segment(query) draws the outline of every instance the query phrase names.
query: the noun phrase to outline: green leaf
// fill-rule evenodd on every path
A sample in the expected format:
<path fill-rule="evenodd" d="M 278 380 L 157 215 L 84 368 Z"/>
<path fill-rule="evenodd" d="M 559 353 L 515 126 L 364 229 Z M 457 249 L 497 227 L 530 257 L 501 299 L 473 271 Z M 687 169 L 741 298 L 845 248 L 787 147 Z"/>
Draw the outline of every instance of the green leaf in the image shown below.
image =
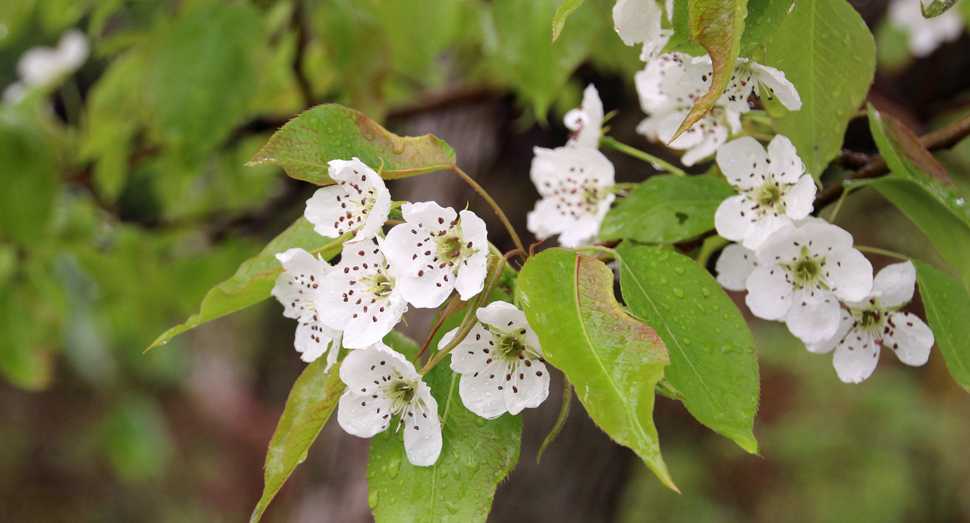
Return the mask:
<path fill-rule="evenodd" d="M 634 450 L 663 483 L 673 490 L 677 490 L 660 453 L 658 437 L 652 417 L 655 385 L 662 379 L 669 360 L 663 342 L 654 330 L 624 312 L 613 296 L 613 272 L 596 258 L 560 249 L 552 249 L 530 258 L 520 271 L 518 291 L 529 323 L 538 335 L 546 360 L 564 373 L 574 385 L 578 396 L 597 425 L 617 442 Z"/>
<path fill-rule="evenodd" d="M 289 122 L 271 137 L 269 141 L 249 163 L 254 166 L 272 164 L 281 165 L 290 177 L 320 185 L 335 183 L 328 175 L 328 161 L 336 159 L 348 160 L 355 156 L 373 169 L 384 168 L 381 174 L 384 179 L 401 178 L 449 168 L 456 163 L 454 150 L 446 143 L 430 134 L 420 137 L 400 137 L 388 131 L 358 111 L 335 104 L 325 104 L 311 108 Z"/>
<path fill-rule="evenodd" d="M 403 432 L 396 436 L 391 429 L 372 438 L 368 467 L 369 503 L 377 523 L 418 522 L 437 523 L 451 520 L 465 523 L 486 522 L 496 487 L 510 472 L 518 460 L 521 436 L 521 417 L 507 414 L 493 420 L 486 420 L 465 409 L 459 394 L 459 376 L 450 369 L 447 361 L 442 361 L 424 376 L 437 402 L 442 424 L 442 451 L 436 463 L 429 467 L 412 466 L 406 457 L 403 442 Z M 463 313 L 450 318 L 438 333 L 438 337 L 459 324 Z M 407 357 L 416 353 L 416 346 L 404 353 Z"/>
<path fill-rule="evenodd" d="M 553 43 L 558 38 L 564 27 L 567 17 L 582 4 L 583 0 L 563 0 L 563 2 L 557 9 L 552 22 L 553 31 L 552 38 Z"/>
<path fill-rule="evenodd" d="M 708 92 L 696 100 L 687 116 L 671 139 L 671 142 L 711 110 L 730 83 L 740 51 L 740 41 L 745 25 L 745 18 L 747 14 L 747 0 L 689 0 L 689 15 L 690 33 L 693 41 L 707 50 L 712 60 L 713 69 L 712 82 Z"/>
<path fill-rule="evenodd" d="M 536 117 L 544 122 L 546 113 L 576 68 L 588 57 L 599 34 L 607 28 L 606 19 L 597 9 L 587 8 L 583 15 L 572 17 L 570 25 L 563 30 L 563 36 L 550 46 L 552 34 L 548 21 L 552 18 L 561 0 L 495 0 L 489 3 L 490 12 L 483 13 L 483 20 L 495 41 L 487 48 L 497 62 L 499 73 L 509 75 L 509 82 L 523 98 L 534 105 Z"/>
<path fill-rule="evenodd" d="M 253 305 L 269 297 L 278 275 L 284 271 L 275 255 L 292 248 L 301 248 L 328 260 L 339 254 L 344 238 L 334 240 L 320 236 L 313 231 L 313 225 L 302 217 L 275 238 L 258 254 L 242 263 L 233 276 L 210 290 L 203 299 L 199 313 L 193 315 L 184 323 L 171 328 L 156 339 L 148 349 L 165 344 L 175 336 L 199 325 Z"/>
<path fill-rule="evenodd" d="M 621 272 L 621 287 L 624 299 L 633 313 L 655 328 L 669 350 L 671 363 L 664 375 L 685 397 L 684 404 L 700 422 L 734 441 L 748 452 L 757 454 L 758 446 L 752 432 L 759 396 L 759 370 L 752 337 L 742 314 L 712 276 L 692 259 L 679 254 L 648 247 L 625 247 L 617 249 Z"/>
<path fill-rule="evenodd" d="M 870 128 L 880 152 L 892 171 L 891 175 L 876 179 L 855 181 L 851 186 L 871 186 L 897 207 L 928 236 L 942 257 L 958 271 L 965 285 L 970 286 L 970 226 L 970 208 L 964 198 L 926 171 L 933 172 L 938 166 L 945 176 L 945 170 L 919 145 L 914 144 L 900 129 L 901 124 L 893 123 L 888 116 L 870 110 Z"/>
<path fill-rule="evenodd" d="M 925 6 L 921 1 L 920 5 L 922 14 L 927 19 L 939 16 L 940 15 L 947 11 L 956 4 L 957 0 L 933 0 L 929 6 Z"/>
<path fill-rule="evenodd" d="M 794 0 L 748 0 L 744 31 L 741 40 L 740 56 L 745 56 L 764 44 L 767 39 L 774 33 L 792 8 Z"/>
<path fill-rule="evenodd" d="M 917 260 L 913 260 L 917 270 L 917 278 L 920 293 L 929 325 L 932 330 L 950 373 L 960 386 L 970 393 L 970 324 L 967 320 L 970 316 L 970 296 L 958 282 L 937 269 Z"/>
<path fill-rule="evenodd" d="M 28 116 L 13 110 L 0 112 L 0 192 L 0 238 L 9 238 L 24 246 L 35 245 L 41 238 L 50 218 L 52 208 L 59 188 L 57 166 L 54 160 L 56 152 L 49 141 Z"/>
<path fill-rule="evenodd" d="M 307 366 L 292 388 L 277 428 L 270 442 L 266 460 L 263 493 L 250 519 L 251 523 L 258 522 L 269 504 L 297 466 L 305 459 L 308 450 L 335 409 L 345 386 L 339 378 L 339 362 L 326 372 L 326 357 L 321 357 Z"/>
<path fill-rule="evenodd" d="M 952 185 L 952 181 L 946 170 L 924 146 L 918 137 L 900 121 L 890 115 L 879 112 L 869 103 L 867 107 L 870 124 L 870 128 L 878 147 L 890 170 L 901 175 L 906 175 L 912 173 L 921 173 L 937 179 L 943 184 Z"/>
<path fill-rule="evenodd" d="M 809 172 L 817 179 L 827 165 L 840 151 L 846 127 L 865 97 L 873 78 L 875 67 L 875 46 L 873 38 L 861 17 L 846 0 L 797 0 L 795 7 L 765 44 L 765 64 L 780 69 L 797 89 L 803 104 L 800 110 L 789 112 L 778 103 L 767 102 L 776 132 L 790 138 Z"/>
<path fill-rule="evenodd" d="M 707 176 L 695 176 L 657 175 L 650 178 L 638 186 L 606 215 L 599 234 L 600 240 L 607 241 L 630 239 L 643 243 L 677 243 L 694 238 L 714 228 L 714 215 L 717 208 L 725 199 L 735 194 L 733 187 L 723 179 Z"/>

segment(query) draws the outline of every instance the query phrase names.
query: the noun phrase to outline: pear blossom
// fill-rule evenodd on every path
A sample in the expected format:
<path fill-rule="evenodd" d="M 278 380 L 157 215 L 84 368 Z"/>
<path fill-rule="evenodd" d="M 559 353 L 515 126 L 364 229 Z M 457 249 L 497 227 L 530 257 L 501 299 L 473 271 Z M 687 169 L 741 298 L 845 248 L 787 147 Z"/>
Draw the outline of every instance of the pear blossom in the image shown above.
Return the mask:
<path fill-rule="evenodd" d="M 635 82 L 642 109 L 649 115 L 635 129 L 652 140 L 668 143 L 670 148 L 687 151 L 680 160 L 684 165 L 690 166 L 713 154 L 719 146 L 726 142 L 730 134 L 741 131 L 740 114 L 719 103 L 675 140 L 670 142 L 677 130 L 686 118 L 695 101 L 707 92 L 707 87 L 703 82 L 689 81 L 685 64 L 692 57 L 683 53 L 665 53 L 648 63 L 645 69 L 635 74 Z M 701 78 L 695 66 L 691 73 Z"/>
<path fill-rule="evenodd" d="M 812 177 L 805 173 L 804 165 L 798 156 L 795 147 L 787 137 L 776 135 L 768 145 L 767 152 L 754 137 L 741 137 L 720 147 L 717 153 L 717 163 L 729 182 L 739 190 L 741 194 L 727 198 L 718 208 L 715 214 L 715 224 L 718 234 L 727 239 L 740 242 L 748 249 L 755 250 L 775 231 L 795 220 L 805 219 L 812 210 L 817 189 Z"/>
<path fill-rule="evenodd" d="M 403 297 L 416 307 L 427 308 L 437 307 L 456 289 L 464 301 L 481 292 L 487 272 L 488 240 L 484 221 L 468 209 L 457 213 L 451 208 L 444 208 L 433 202 L 407 203 L 402 206 L 402 213 L 406 223 L 391 228 L 382 245 L 382 249 L 389 262 L 400 275 L 397 281 Z"/>
<path fill-rule="evenodd" d="M 738 243 L 732 243 L 723 249 L 715 265 L 716 279 L 723 288 L 733 291 L 745 291 L 747 279 L 758 265 L 755 252 Z"/>
<path fill-rule="evenodd" d="M 861 300 L 845 302 L 847 309 L 843 309 L 839 328 L 835 335 L 818 343 L 806 344 L 809 351 L 816 353 L 826 353 L 835 349 L 833 363 L 840 379 L 847 383 L 859 383 L 871 375 L 877 364 L 881 348 L 889 346 L 903 363 L 913 366 L 920 366 L 926 363 L 935 340 L 932 331 L 921 319 L 909 313 L 897 310 L 912 299 L 916 280 L 916 271 L 911 261 L 888 265 L 876 275 L 873 281 L 872 292 Z"/>
<path fill-rule="evenodd" d="M 30 89 L 51 84 L 80 68 L 87 59 L 90 51 L 90 43 L 84 33 L 76 29 L 71 29 L 62 35 L 57 48 L 35 47 L 27 50 L 18 61 L 17 69 L 20 80 L 7 87 L 2 95 L 5 103 L 18 103 L 27 93 Z"/>
<path fill-rule="evenodd" d="M 799 93 L 783 72 L 773 67 L 761 65 L 747 58 L 738 58 L 730 82 L 717 102 L 735 113 L 742 114 L 751 110 L 748 99 L 751 95 L 771 97 L 775 96 L 788 110 L 795 111 L 800 109 L 802 105 Z M 685 62 L 685 73 L 682 84 L 706 93 L 713 81 L 713 67 L 710 55 L 704 55 Z"/>
<path fill-rule="evenodd" d="M 404 447 L 409 462 L 416 466 L 430 466 L 438 460 L 442 446 L 441 426 L 438 414 L 438 405 L 428 385 L 424 383 L 412 364 L 401 355 L 382 343 L 378 342 L 366 348 L 349 352 L 341 365 L 339 372 L 340 378 L 348 387 L 339 400 L 337 421 L 346 432 L 359 437 L 371 437 L 388 429 L 395 418 L 399 421 L 395 433 L 404 429 Z"/>
<path fill-rule="evenodd" d="M 793 224 L 786 224 L 763 243 L 756 252 L 757 266 L 746 281 L 747 290 L 746 303 L 753 314 L 763 319 L 784 321 L 792 333 L 806 343 L 817 343 L 835 335 L 841 320 L 839 300 L 853 301 L 862 300 L 871 292 L 873 280 L 871 263 L 853 246 L 852 235 L 833 224 L 811 222 L 797 227 Z"/>
<path fill-rule="evenodd" d="M 909 49 L 914 56 L 921 57 L 929 56 L 942 44 L 958 39 L 964 31 L 965 25 L 963 18 L 957 9 L 951 9 L 933 18 L 925 18 L 922 13 L 920 0 L 892 0 L 888 9 L 888 21 L 907 32 Z"/>
<path fill-rule="evenodd" d="M 574 133 L 567 142 L 567 146 L 578 146 L 598 148 L 604 115 L 603 106 L 595 86 L 591 84 L 584 91 L 583 99 L 581 107 L 573 109 L 566 113 L 564 120 L 565 126 Z"/>
<path fill-rule="evenodd" d="M 329 162 L 328 175 L 338 184 L 318 189 L 308 201 L 304 215 L 307 220 L 314 224 L 314 230 L 322 236 L 334 238 L 348 232 L 353 232 L 354 236 L 348 243 L 362 242 L 370 240 L 376 236 L 387 219 L 391 208 L 390 194 L 379 174 L 355 157 L 351 161 L 333 160 Z"/>
<path fill-rule="evenodd" d="M 315 299 L 317 291 L 325 276 L 332 271 L 332 267 L 326 261 L 314 256 L 302 249 L 295 248 L 276 255 L 285 270 L 277 278 L 271 294 L 284 306 L 284 316 L 298 321 L 294 345 L 303 361 L 310 362 L 314 361 L 325 353 L 327 354 L 327 370 L 336 361 L 342 334 L 340 330 L 332 329 L 320 321 Z"/>
<path fill-rule="evenodd" d="M 343 346 L 354 349 L 366 347 L 380 341 L 400 320 L 407 308 L 407 303 L 399 286 L 400 277 L 394 267 L 389 265 L 378 245 L 372 240 L 368 242 L 344 244 L 340 261 L 323 279 L 314 299 L 318 317 L 327 327 L 343 331 Z"/>
<path fill-rule="evenodd" d="M 575 247 L 586 243 L 595 238 L 615 196 L 610 189 L 614 184 L 614 166 L 599 150 L 586 147 L 564 147 L 549 149 L 536 147 L 530 175 L 542 198 L 528 215 L 527 226 L 540 240 L 559 233 L 559 243 L 565 247 Z"/>
<path fill-rule="evenodd" d="M 618 0 L 613 9 L 614 28 L 624 43 L 628 46 L 643 44 L 641 60 L 646 61 L 653 58 L 666 44 L 673 33 L 671 30 L 663 30 L 661 26 L 663 11 L 655 0 Z M 672 1 L 668 1 L 668 15 L 672 14 Z"/>
<path fill-rule="evenodd" d="M 487 419 L 493 419 L 507 412 L 516 415 L 524 409 L 537 407 L 547 398 L 549 389 L 549 376 L 537 336 L 528 324 L 524 313 L 509 303 L 495 302 L 477 310 L 476 314 L 480 323 L 476 323 L 465 339 L 451 351 L 451 368 L 462 375 L 459 384 L 459 393 L 464 405 L 472 412 Z M 439 349 L 452 341 L 457 329 L 444 334 L 439 344 Z"/>

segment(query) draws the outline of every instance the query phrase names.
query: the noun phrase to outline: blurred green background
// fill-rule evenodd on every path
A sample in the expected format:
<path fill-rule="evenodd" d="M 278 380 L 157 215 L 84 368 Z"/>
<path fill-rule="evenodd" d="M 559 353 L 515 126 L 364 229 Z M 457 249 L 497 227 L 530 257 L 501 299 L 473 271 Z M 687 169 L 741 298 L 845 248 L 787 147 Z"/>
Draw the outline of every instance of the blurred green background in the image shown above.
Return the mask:
<path fill-rule="evenodd" d="M 0 89 L 23 80 L 17 63 L 29 48 L 57 46 L 63 33 L 76 28 L 88 36 L 90 51 L 78 68 L 61 71 L 0 107 L 0 522 L 180 522 L 245 521 L 260 495 L 264 452 L 291 385 L 303 366 L 292 347 L 293 324 L 270 302 L 213 322 L 144 354 L 154 337 L 195 311 L 204 293 L 300 215 L 315 187 L 289 179 L 279 169 L 243 166 L 274 130 L 308 106 L 335 101 L 357 108 L 400 134 L 435 133 L 456 148 L 460 164 L 500 201 L 521 233 L 537 195 L 527 177 L 533 146 L 555 147 L 566 142 L 561 119 L 591 81 L 599 88 L 607 111 L 621 111 L 610 123 L 613 137 L 669 159 L 675 158 L 632 131 L 641 117 L 632 78 L 641 65 L 637 49 L 625 47 L 612 29 L 611 1 L 588 0 L 570 17 L 559 41 L 549 46 L 555 0 L 7 0 L 0 3 Z M 667 492 L 627 450 L 614 446 L 576 407 L 560 439 L 537 465 L 534 457 L 559 408 L 555 392 L 542 408 L 526 412 L 522 459 L 516 472 L 499 488 L 491 521 L 970 521 L 970 396 L 953 384 L 937 352 L 923 369 L 905 368 L 889 356 L 865 384 L 848 387 L 837 380 L 829 357 L 811 356 L 778 325 L 752 320 L 763 376 L 761 408 L 755 429 L 763 457 L 751 456 L 697 424 L 678 403 L 659 400 L 656 417 L 668 462 L 684 495 Z M 869 100 L 921 134 L 970 110 L 970 39 L 965 35 L 922 60 L 908 56 L 904 35 L 884 21 L 884 1 L 855 4 L 879 38 L 881 67 Z M 329 426 L 270 510 L 266 521 L 368 521 L 364 467 L 368 444 Z M 837 222 L 867 243 L 939 261 L 915 227 L 876 195 L 865 191 L 848 200 Z M 510 246 L 496 219 L 468 188 L 444 172 L 392 183 L 395 198 L 471 207 L 486 218 L 496 244 Z M 961 190 L 970 197 L 970 142 L 940 155 Z M 611 154 L 619 181 L 639 181 L 656 172 L 645 164 Z M 876 151 L 863 118 L 850 124 L 846 146 L 865 154 Z M 409 313 L 408 333 L 421 339 L 430 319 L 419 312 Z"/>

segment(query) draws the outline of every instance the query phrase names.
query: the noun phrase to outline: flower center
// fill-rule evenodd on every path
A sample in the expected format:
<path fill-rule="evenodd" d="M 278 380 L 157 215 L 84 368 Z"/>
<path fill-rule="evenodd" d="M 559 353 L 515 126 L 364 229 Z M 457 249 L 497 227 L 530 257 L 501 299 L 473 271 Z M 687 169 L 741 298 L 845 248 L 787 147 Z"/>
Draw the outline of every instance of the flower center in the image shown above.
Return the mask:
<path fill-rule="evenodd" d="M 367 292 L 379 297 L 383 297 L 388 295 L 393 291 L 394 283 L 394 279 L 389 276 L 386 272 L 386 266 L 381 266 L 376 273 L 366 276 L 361 279 L 362 283 L 366 286 Z"/>
<path fill-rule="evenodd" d="M 825 258 L 819 259 L 811 254 L 807 247 L 802 247 L 800 258 L 788 265 L 783 265 L 795 289 L 801 289 L 807 287 L 815 287 L 827 290 L 829 289 L 823 273 L 823 269 L 826 263 Z"/>
<path fill-rule="evenodd" d="M 885 321 L 885 316 L 882 310 L 876 307 L 860 311 L 852 310 L 853 315 L 856 319 L 856 326 L 864 332 L 873 336 L 877 339 L 881 337 Z"/>
<path fill-rule="evenodd" d="M 459 235 L 450 235 L 438 239 L 438 260 L 449 260 L 461 256 L 463 248 Z"/>
<path fill-rule="evenodd" d="M 754 200 L 758 203 L 765 206 L 772 207 L 781 204 L 783 193 L 780 187 L 773 182 L 769 180 L 757 190 Z"/>
<path fill-rule="evenodd" d="M 514 360 L 518 359 L 520 354 L 527 348 L 514 336 L 505 336 L 499 340 L 498 347 L 499 353 L 505 358 L 509 360 Z"/>

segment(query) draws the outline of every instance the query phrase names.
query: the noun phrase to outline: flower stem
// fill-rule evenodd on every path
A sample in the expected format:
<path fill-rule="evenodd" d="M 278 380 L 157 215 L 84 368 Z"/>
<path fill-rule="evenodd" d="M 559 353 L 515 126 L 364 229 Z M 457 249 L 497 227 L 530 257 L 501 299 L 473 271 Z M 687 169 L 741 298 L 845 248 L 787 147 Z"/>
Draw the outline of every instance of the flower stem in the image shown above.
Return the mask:
<path fill-rule="evenodd" d="M 911 259 L 909 257 L 896 252 L 878 248 L 858 245 L 855 245 L 854 248 L 862 252 L 866 252 L 874 254 L 877 254 L 897 259 L 904 261 L 908 261 Z"/>
<path fill-rule="evenodd" d="M 696 259 L 697 263 L 706 269 L 710 258 L 713 254 L 715 252 L 726 246 L 731 242 L 718 235 L 714 235 L 704 240 L 700 250 Z"/>
<path fill-rule="evenodd" d="M 505 214 L 501 208 L 487 192 L 465 172 L 455 165 L 451 165 L 450 170 L 459 176 L 467 183 L 480 195 L 481 195 L 497 214 L 509 233 L 516 247 L 524 252 L 526 251 L 518 235 Z"/>
<path fill-rule="evenodd" d="M 554 426 L 543 442 L 539 450 L 537 457 L 537 464 L 543 453 L 550 443 L 557 437 L 565 423 L 570 410 L 573 392 L 573 384 L 566 378 L 564 378 L 564 386 L 561 410 Z"/>
<path fill-rule="evenodd" d="M 657 157 L 640 150 L 617 141 L 611 137 L 605 136 L 600 139 L 600 146 L 616 150 L 638 159 L 645 161 L 672 174 L 680 176 L 687 176 L 686 172 L 663 160 Z"/>
<path fill-rule="evenodd" d="M 848 188 L 843 190 L 836 203 L 831 214 L 828 219 L 829 222 L 834 224 L 837 217 L 846 198 L 851 191 L 852 193 L 852 188 Z"/>

